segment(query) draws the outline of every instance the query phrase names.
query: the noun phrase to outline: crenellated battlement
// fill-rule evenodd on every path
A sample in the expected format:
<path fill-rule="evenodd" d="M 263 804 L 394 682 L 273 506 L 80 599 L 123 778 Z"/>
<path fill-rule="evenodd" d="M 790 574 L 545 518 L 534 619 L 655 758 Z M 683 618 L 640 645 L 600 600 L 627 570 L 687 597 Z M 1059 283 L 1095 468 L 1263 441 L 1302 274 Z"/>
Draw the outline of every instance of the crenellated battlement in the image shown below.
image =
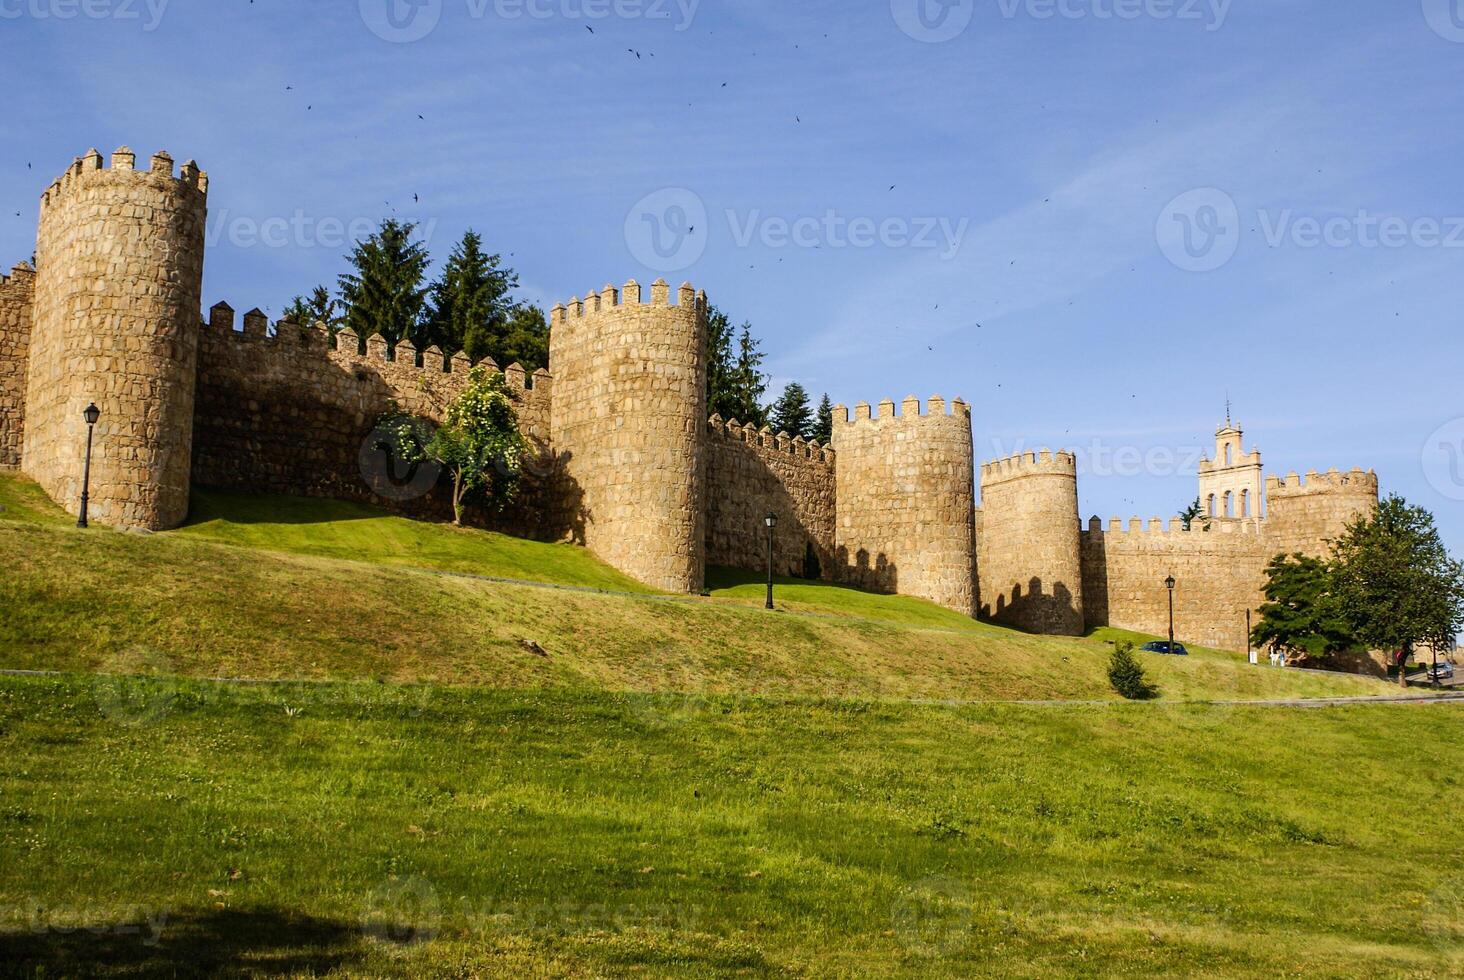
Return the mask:
<path fill-rule="evenodd" d="M 402 369 L 413 369 L 428 373 L 467 374 L 474 366 L 461 351 L 448 355 L 435 345 L 419 350 L 408 340 L 399 341 L 394 350 L 378 335 L 370 336 L 363 345 L 353 330 L 343 327 L 333 333 L 321 320 L 305 326 L 289 318 L 280 319 L 271 331 L 268 316 L 256 308 L 243 315 L 241 329 L 236 329 L 235 311 L 225 301 L 211 308 L 202 326 L 203 336 L 234 342 L 242 348 L 253 347 L 265 355 L 276 352 L 314 353 L 341 363 L 393 364 Z M 552 382 L 551 372 L 541 368 L 531 374 L 517 362 L 502 368 L 489 357 L 475 365 L 502 372 L 509 389 L 521 392 L 547 392 Z"/>
<path fill-rule="evenodd" d="M 112 154 L 109 167 L 104 166 L 103 156 L 94 148 L 75 160 L 42 194 L 40 203 L 42 212 L 66 199 L 77 189 L 99 180 L 117 181 L 126 180 L 146 181 L 156 183 L 168 182 L 176 184 L 179 188 L 195 192 L 203 199 L 207 196 L 209 178 L 193 160 L 186 161 L 175 176 L 173 157 L 165 151 L 159 151 L 151 157 L 148 170 L 136 170 L 136 154 L 124 145 Z"/>
<path fill-rule="evenodd" d="M 791 437 L 786 432 L 774 434 L 770 427 L 758 428 L 751 424 L 743 425 L 734 419 L 725 421 L 717 413 L 708 420 L 709 431 L 725 438 L 761 449 L 819 463 L 831 469 L 836 461 L 835 451 L 830 447 L 823 446 L 815 440 L 805 440 L 801 437 Z"/>
<path fill-rule="evenodd" d="M 662 278 L 651 284 L 649 301 L 643 301 L 642 286 L 632 278 L 620 289 L 609 283 L 599 292 L 589 291 L 583 300 L 573 296 L 567 304 L 556 304 L 551 311 L 550 325 L 562 324 L 622 308 L 643 306 L 660 307 L 675 307 L 705 312 L 707 305 L 706 292 L 697 290 L 689 283 L 682 283 L 677 292 L 677 303 L 672 305 L 670 285 Z"/>
<path fill-rule="evenodd" d="M 857 425 L 861 423 L 871 423 L 878 424 L 892 421 L 899 422 L 940 418 L 970 418 L 970 406 L 958 396 L 948 406 L 945 399 L 938 395 L 932 396 L 923 405 L 920 399 L 912 395 L 905 398 L 900 404 L 900 412 L 896 413 L 896 403 L 891 399 L 885 399 L 878 403 L 877 411 L 867 402 L 856 402 L 852 415 L 844 404 L 835 405 L 832 410 L 835 425 Z"/>
<path fill-rule="evenodd" d="M 1325 473 L 1309 471 L 1304 478 L 1293 472 L 1284 478 L 1270 477 L 1266 478 L 1266 493 L 1269 498 L 1284 497 L 1333 492 L 1342 492 L 1376 496 L 1379 491 L 1379 482 L 1376 472 L 1356 468 L 1346 473 L 1334 468 Z"/>
<path fill-rule="evenodd" d="M 1015 479 L 1039 475 L 1054 475 L 1077 478 L 1077 461 L 1074 453 L 1063 450 L 1055 452 L 1045 448 L 1037 452 L 1022 453 L 982 464 L 980 482 L 983 487 Z"/>
<path fill-rule="evenodd" d="M 1230 520 L 1211 520 L 1208 531 L 1198 519 L 1187 529 L 1179 517 L 1162 518 L 1152 517 L 1146 520 L 1136 516 L 1126 520 L 1117 516 L 1111 517 L 1106 526 L 1101 518 L 1093 516 L 1081 533 L 1099 535 L 1182 535 L 1205 534 L 1240 535 L 1260 535 L 1264 530 L 1264 523 L 1258 519 Z"/>
<path fill-rule="evenodd" d="M 0 274 L 0 290 L 14 289 L 21 290 L 33 290 L 36 276 L 35 270 L 26 261 L 15 264 L 9 276 Z"/>

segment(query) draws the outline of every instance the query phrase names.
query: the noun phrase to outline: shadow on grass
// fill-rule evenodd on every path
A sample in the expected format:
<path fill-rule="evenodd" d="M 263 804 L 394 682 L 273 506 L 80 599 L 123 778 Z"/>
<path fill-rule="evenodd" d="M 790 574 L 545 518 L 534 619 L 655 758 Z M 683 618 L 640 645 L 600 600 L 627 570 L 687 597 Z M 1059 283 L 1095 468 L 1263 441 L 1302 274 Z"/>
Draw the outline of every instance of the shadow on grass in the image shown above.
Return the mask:
<path fill-rule="evenodd" d="M 213 489 L 193 488 L 188 515 L 182 527 L 186 528 L 221 520 L 236 525 L 272 524 L 277 525 L 309 525 L 406 516 L 359 502 L 330 499 L 242 493 Z"/>
<path fill-rule="evenodd" d="M 235 910 L 156 916 L 151 926 L 147 921 L 79 927 L 65 931 L 56 928 L 0 930 L 0 976 L 37 978 L 70 976 L 109 977 L 284 975 L 318 975 L 359 963 L 366 950 L 360 926 L 268 909 L 247 911 Z"/>

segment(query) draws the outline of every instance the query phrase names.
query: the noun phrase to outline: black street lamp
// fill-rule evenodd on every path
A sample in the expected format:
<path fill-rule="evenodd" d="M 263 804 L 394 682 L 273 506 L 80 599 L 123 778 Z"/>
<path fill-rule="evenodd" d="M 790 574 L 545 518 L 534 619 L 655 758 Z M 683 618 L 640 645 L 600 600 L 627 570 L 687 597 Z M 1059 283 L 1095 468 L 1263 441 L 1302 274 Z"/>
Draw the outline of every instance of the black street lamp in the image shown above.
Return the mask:
<path fill-rule="evenodd" d="M 777 522 L 776 514 L 770 512 L 764 520 L 768 531 L 768 545 L 767 549 L 768 561 L 767 596 L 765 609 L 774 610 L 773 592 L 774 582 L 773 549 L 773 537 Z"/>
<path fill-rule="evenodd" d="M 77 524 L 78 528 L 88 528 L 89 479 L 94 427 L 100 416 L 100 411 L 94 403 L 90 403 L 83 413 L 84 418 L 88 427 L 82 492 L 81 496 L 79 516 Z"/>
<path fill-rule="evenodd" d="M 1168 592 L 1169 602 L 1169 653 L 1173 654 L 1175 650 L 1174 615 L 1174 591 L 1177 583 L 1175 578 L 1171 574 L 1165 581 Z"/>

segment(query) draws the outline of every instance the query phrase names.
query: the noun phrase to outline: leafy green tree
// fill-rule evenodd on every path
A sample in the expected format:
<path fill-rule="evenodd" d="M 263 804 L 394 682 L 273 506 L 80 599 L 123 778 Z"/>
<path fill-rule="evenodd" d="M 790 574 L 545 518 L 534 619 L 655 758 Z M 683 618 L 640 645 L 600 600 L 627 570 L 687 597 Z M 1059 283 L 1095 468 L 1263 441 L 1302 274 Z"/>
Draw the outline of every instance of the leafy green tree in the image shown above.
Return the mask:
<path fill-rule="evenodd" d="M 1112 686 L 1123 698 L 1130 700 L 1150 700 L 1158 696 L 1158 689 L 1147 680 L 1145 672 L 1133 654 L 1133 643 L 1126 641 L 1122 641 L 1116 645 L 1109 664 L 1108 675 Z"/>
<path fill-rule="evenodd" d="M 337 326 L 337 317 L 338 303 L 325 285 L 318 285 L 311 293 L 309 297 L 295 296 L 284 312 L 285 319 L 292 319 L 302 327 L 309 327 L 318 322 L 323 323 L 333 331 Z"/>
<path fill-rule="evenodd" d="M 828 394 L 826 392 L 821 398 L 809 436 L 823 445 L 827 445 L 831 442 L 834 422 L 832 405 Z"/>
<path fill-rule="evenodd" d="M 442 424 L 424 445 L 419 440 L 413 418 L 398 415 L 386 419 L 383 427 L 388 433 L 392 455 L 409 464 L 428 459 L 436 461 L 453 477 L 452 498 L 455 525 L 461 526 L 465 502 L 470 496 L 481 492 L 489 506 L 498 509 L 516 496 L 527 444 L 519 428 L 511 393 L 501 372 L 474 366 L 462 393 L 447 407 Z"/>
<path fill-rule="evenodd" d="M 743 323 L 737 341 L 737 357 L 734 370 L 734 388 L 737 402 L 733 416 L 744 423 L 751 423 L 761 427 L 768 424 L 768 410 L 763 402 L 769 380 L 761 371 L 761 366 L 765 358 L 758 340 L 752 335 L 750 323 Z"/>
<path fill-rule="evenodd" d="M 1190 505 L 1180 512 L 1179 516 L 1186 531 L 1192 530 L 1196 521 L 1200 521 L 1202 531 L 1211 531 L 1211 522 L 1203 507 L 1201 500 L 1198 496 Z"/>
<path fill-rule="evenodd" d="M 1328 563 L 1316 558 L 1298 554 L 1277 556 L 1268 564 L 1265 591 L 1266 602 L 1260 607 L 1260 621 L 1254 628 L 1251 639 L 1254 646 L 1279 648 L 1322 660 L 1333 654 L 1358 648 L 1359 643 L 1351 632 L 1348 621 L 1332 591 L 1332 570 Z"/>
<path fill-rule="evenodd" d="M 792 437 L 806 437 L 809 433 L 812 421 L 808 394 L 799 382 L 790 382 L 772 407 L 771 418 L 771 426 L 776 433 L 786 433 Z"/>
<path fill-rule="evenodd" d="M 503 266 L 501 256 L 483 252 L 481 236 L 469 229 L 450 254 L 440 276 L 431 286 L 429 339 L 446 352 L 463 351 L 474 364 L 490 356 L 502 366 L 512 362 L 501 360 L 508 318 L 513 306 L 509 292 L 519 284 L 516 274 Z"/>
<path fill-rule="evenodd" d="M 431 346 L 426 317 L 428 287 L 424 285 L 429 259 L 425 244 L 412 240 L 416 225 L 386 218 L 376 234 L 357 244 L 347 259 L 354 271 L 339 276 L 339 285 L 344 312 L 342 325 L 353 330 L 363 342 L 368 336 L 379 335 L 393 348 L 402 338 L 410 339 L 419 347 Z"/>
<path fill-rule="evenodd" d="M 539 308 L 528 304 L 515 304 L 508 312 L 497 348 L 491 354 L 499 364 L 505 366 L 517 362 L 529 373 L 548 366 L 550 329 L 547 319 Z"/>
<path fill-rule="evenodd" d="M 1464 566 L 1449 556 L 1436 528 L 1432 514 L 1422 507 L 1412 506 L 1395 493 L 1383 501 L 1375 513 L 1352 522 L 1334 546 L 1333 591 L 1357 638 L 1370 649 L 1400 653 L 1405 661 L 1419 644 L 1430 644 L 1441 650 L 1449 647 L 1464 625 Z M 1400 664 L 1400 685 L 1408 686 Z"/>
<path fill-rule="evenodd" d="M 735 337 L 729 316 L 714 305 L 709 305 L 708 312 L 707 375 L 707 393 L 708 415 L 719 415 L 724 419 L 740 418 L 737 413 L 742 403 L 738 395 L 737 380 L 737 366 L 733 351 Z"/>

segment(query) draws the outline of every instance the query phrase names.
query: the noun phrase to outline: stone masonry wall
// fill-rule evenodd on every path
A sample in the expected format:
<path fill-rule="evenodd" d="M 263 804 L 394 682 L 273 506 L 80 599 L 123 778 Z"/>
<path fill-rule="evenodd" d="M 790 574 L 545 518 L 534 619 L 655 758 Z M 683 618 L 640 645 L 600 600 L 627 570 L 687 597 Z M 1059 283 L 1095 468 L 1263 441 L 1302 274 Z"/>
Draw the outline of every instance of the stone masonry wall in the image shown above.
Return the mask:
<path fill-rule="evenodd" d="M 0 469 L 20 468 L 22 458 L 28 353 L 31 331 L 35 273 L 27 263 L 15 265 L 11 277 L 0 277 Z"/>
<path fill-rule="evenodd" d="M 348 330 L 339 332 L 334 344 L 323 324 L 305 328 L 284 320 L 271 335 L 266 317 L 256 309 L 243 317 L 243 332 L 234 330 L 234 312 L 225 304 L 218 304 L 201 333 L 195 426 L 193 478 L 199 485 L 243 491 L 370 500 L 379 504 L 412 505 L 422 500 L 424 487 L 388 477 L 385 461 L 369 437 L 379 418 L 393 406 L 435 422 L 464 385 L 471 367 L 461 354 L 446 360 L 436 347 L 419 353 L 403 342 L 392 360 L 381 337 L 369 338 L 361 355 L 359 339 Z M 514 364 L 503 371 L 510 388 L 516 392 L 521 429 L 541 447 L 546 438 L 552 381 L 545 370 L 534 375 L 531 388 L 522 368 Z"/>
<path fill-rule="evenodd" d="M 970 409 L 957 398 L 949 415 L 942 397 L 930 398 L 927 414 L 922 415 L 919 399 L 907 398 L 898 417 L 892 400 L 881 401 L 877 419 L 866 402 L 857 404 L 853 421 L 844 406 L 835 407 L 832 446 L 835 450 L 837 489 L 835 539 L 839 578 L 864 588 L 925 598 L 969 616 L 975 616 L 974 467 Z"/>
<path fill-rule="evenodd" d="M 100 407 L 91 474 L 91 516 L 101 524 L 154 529 L 180 524 L 187 512 L 206 207 L 207 177 L 190 161 L 175 178 L 172 159 L 162 152 L 153 157 L 148 172 L 134 171 L 135 156 L 124 147 L 113 155 L 111 169 L 103 169 L 101 155 L 91 150 L 43 195 L 37 247 L 38 266 L 27 378 L 24 468 L 56 502 L 75 512 L 79 507 L 86 429 L 82 413 L 90 401 Z"/>
<path fill-rule="evenodd" d="M 1264 521 L 1216 521 L 1207 533 L 1198 525 L 1186 532 L 1177 518 L 1168 521 L 1133 519 L 1127 528 L 1115 517 L 1106 531 L 1097 517 L 1081 536 L 1085 601 L 1088 627 L 1113 626 L 1160 636 L 1168 636 L 1168 592 L 1164 579 L 1175 576 L 1175 639 L 1183 643 L 1239 652 L 1247 650 L 1246 613 L 1257 611 L 1264 600 L 1265 567 L 1278 551 L 1275 540 L 1265 532 Z"/>
<path fill-rule="evenodd" d="M 978 564 L 981 613 L 986 618 L 1032 632 L 1061 635 L 1081 635 L 1084 631 L 1084 591 L 1079 549 L 1079 529 L 1076 460 L 1072 453 L 1043 451 L 1039 454 L 1018 455 L 981 466 L 981 507 L 977 517 Z"/>
<path fill-rule="evenodd" d="M 1376 474 L 1356 469 L 1344 474 L 1336 470 L 1323 473 L 1310 472 L 1304 480 L 1292 472 L 1284 479 L 1269 477 L 1266 482 L 1267 510 L 1267 530 L 1274 537 L 1277 553 L 1300 553 L 1322 558 L 1330 553 L 1330 542 L 1340 537 L 1350 523 L 1375 511 L 1379 501 L 1379 482 Z"/>
<path fill-rule="evenodd" d="M 551 412 L 551 438 L 561 475 L 555 498 L 563 507 L 558 519 L 565 532 L 614 567 L 651 586 L 677 592 L 699 592 L 704 582 L 706 501 L 703 447 L 706 441 L 706 298 L 687 284 L 678 291 L 678 305 L 670 305 L 670 287 L 662 280 L 652 285 L 650 303 L 641 303 L 641 285 L 631 280 L 621 294 L 612 286 L 552 310 L 550 363 L 557 379 Z"/>
<path fill-rule="evenodd" d="M 776 574 L 805 577 L 807 552 L 811 545 L 823 578 L 831 578 L 836 566 L 834 535 L 835 507 L 835 467 L 833 451 L 812 443 L 725 421 L 715 414 L 709 422 L 707 450 L 707 564 L 754 570 L 766 569 L 767 547 L 766 515 L 771 512 L 779 517 L 774 539 L 774 567 Z"/>

